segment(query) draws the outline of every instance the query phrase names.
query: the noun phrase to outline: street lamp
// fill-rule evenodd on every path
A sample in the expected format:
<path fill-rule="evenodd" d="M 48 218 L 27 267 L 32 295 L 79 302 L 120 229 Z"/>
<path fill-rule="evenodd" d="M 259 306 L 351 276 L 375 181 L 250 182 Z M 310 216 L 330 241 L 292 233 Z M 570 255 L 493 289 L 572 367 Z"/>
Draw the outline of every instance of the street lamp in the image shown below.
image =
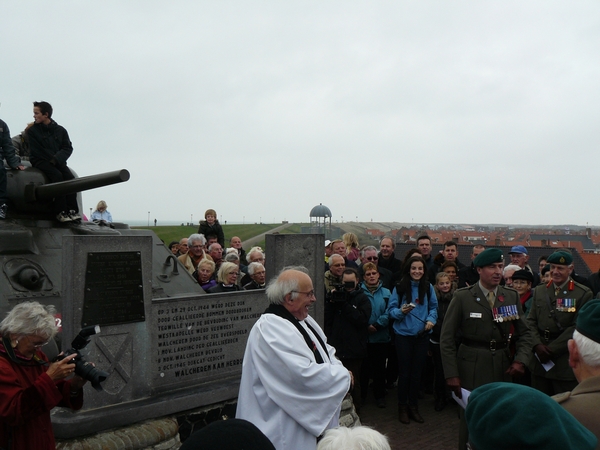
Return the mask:
<path fill-rule="evenodd" d="M 149 228 L 150 220 L 150 211 L 148 211 L 148 220 L 147 225 Z"/>

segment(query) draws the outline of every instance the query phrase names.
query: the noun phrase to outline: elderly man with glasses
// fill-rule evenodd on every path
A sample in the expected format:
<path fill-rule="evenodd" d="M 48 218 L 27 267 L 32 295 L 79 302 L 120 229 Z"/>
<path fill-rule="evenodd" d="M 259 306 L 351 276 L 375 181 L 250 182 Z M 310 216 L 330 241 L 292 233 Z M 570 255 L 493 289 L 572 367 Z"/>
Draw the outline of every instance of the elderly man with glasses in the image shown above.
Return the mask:
<path fill-rule="evenodd" d="M 250 421 L 264 433 L 278 450 L 316 450 L 317 438 L 327 429 L 337 427 L 342 401 L 352 385 L 352 375 L 336 357 L 334 348 L 327 344 L 325 335 L 315 320 L 309 316 L 309 308 L 316 300 L 312 281 L 303 267 L 284 268 L 269 284 L 265 292 L 271 304 L 254 325 L 249 335 L 243 360 L 242 371 L 236 417 Z"/>

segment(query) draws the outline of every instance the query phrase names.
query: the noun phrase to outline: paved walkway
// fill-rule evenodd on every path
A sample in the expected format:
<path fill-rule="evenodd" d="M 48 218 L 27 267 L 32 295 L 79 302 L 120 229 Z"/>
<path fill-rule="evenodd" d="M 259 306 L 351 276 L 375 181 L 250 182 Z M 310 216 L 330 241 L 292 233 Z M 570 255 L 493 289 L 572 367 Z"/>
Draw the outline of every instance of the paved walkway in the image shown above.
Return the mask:
<path fill-rule="evenodd" d="M 266 232 L 253 237 L 246 240 L 242 242 L 242 247 L 247 251 L 254 246 L 260 242 L 265 239 L 265 235 L 275 233 L 280 231 L 292 225 L 292 222 L 287 224 L 283 224 L 280 226 L 272 229 Z"/>
<path fill-rule="evenodd" d="M 388 391 L 386 399 L 387 408 L 377 408 L 371 392 L 366 404 L 362 408 L 360 416 L 362 424 L 372 427 L 387 436 L 393 450 L 402 449 L 417 449 L 421 450 L 438 449 L 447 449 L 456 450 L 458 446 L 458 428 L 459 424 L 458 413 L 459 406 L 453 403 L 449 404 L 442 412 L 435 412 L 433 395 L 425 395 L 425 399 L 419 400 L 419 410 L 426 423 L 420 424 L 412 421 L 408 426 L 398 421 L 398 414 L 396 398 L 396 389 Z"/>

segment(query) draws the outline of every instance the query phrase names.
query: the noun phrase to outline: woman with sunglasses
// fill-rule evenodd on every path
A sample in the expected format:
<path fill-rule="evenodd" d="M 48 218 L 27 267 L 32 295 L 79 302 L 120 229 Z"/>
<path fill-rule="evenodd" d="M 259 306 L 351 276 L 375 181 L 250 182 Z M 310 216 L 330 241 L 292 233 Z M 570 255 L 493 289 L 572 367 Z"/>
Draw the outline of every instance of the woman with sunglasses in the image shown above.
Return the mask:
<path fill-rule="evenodd" d="M 429 283 L 425 269 L 426 264 L 421 255 L 413 255 L 403 266 L 401 280 L 394 289 L 389 303 L 388 312 L 390 319 L 394 319 L 393 328 L 395 335 L 395 344 L 398 357 L 399 372 L 398 391 L 399 421 L 405 424 L 409 424 L 411 419 L 419 423 L 425 422 L 418 410 L 418 393 L 420 385 L 421 373 L 425 363 L 429 344 L 429 335 L 437 320 L 437 299 L 433 286 Z"/>
<path fill-rule="evenodd" d="M 65 358 L 52 364 L 40 349 L 55 336 L 57 329 L 53 314 L 55 310 L 53 306 L 43 306 L 37 302 L 24 302 L 15 306 L 0 324 L 0 332 L 2 339 L 0 343 L 0 448 L 15 449 L 55 450 L 55 443 L 49 411 L 56 406 L 62 406 L 80 410 L 83 402 L 83 386 L 86 381 L 75 374 L 70 380 L 64 379 L 72 375 L 76 367 L 71 358 Z"/>

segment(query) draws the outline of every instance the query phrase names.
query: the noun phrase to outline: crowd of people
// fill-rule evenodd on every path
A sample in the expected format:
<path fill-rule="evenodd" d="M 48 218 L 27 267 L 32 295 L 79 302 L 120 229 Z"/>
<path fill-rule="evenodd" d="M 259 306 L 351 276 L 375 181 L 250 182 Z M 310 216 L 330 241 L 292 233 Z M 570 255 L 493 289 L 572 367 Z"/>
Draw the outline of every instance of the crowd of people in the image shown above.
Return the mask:
<path fill-rule="evenodd" d="M 180 240 L 169 243 L 168 248 L 178 259 L 206 293 L 214 293 L 247 290 L 264 289 L 266 277 L 264 251 L 259 247 L 252 247 L 247 253 L 242 247 L 242 240 L 237 236 L 233 236 L 229 241 L 229 247 L 224 247 L 224 234 L 221 226 L 216 218 L 216 213 L 214 209 L 208 209 L 205 213 L 205 220 L 201 221 L 198 232 Z"/>
<path fill-rule="evenodd" d="M 254 423 L 277 448 L 313 448 L 327 430 L 336 430 L 341 401 L 348 392 L 358 413 L 372 392 L 377 407 L 386 408 L 390 389 L 397 388 L 398 420 L 403 424 L 424 423 L 417 404 L 424 393 L 434 394 L 434 410 L 441 411 L 451 402 L 472 391 L 475 399 L 483 387 L 501 385 L 496 389 L 511 389 L 535 403 L 541 394 L 562 411 L 552 417 L 569 418 L 578 448 L 595 448 L 600 431 L 600 421 L 589 411 L 600 394 L 600 334 L 595 330 L 582 334 L 600 322 L 600 303 L 586 285 L 574 279 L 573 256 L 563 249 L 541 258 L 535 271 L 530 265 L 526 247 L 514 246 L 506 256 L 501 250 L 474 245 L 469 266 L 459 263 L 457 243 L 448 241 L 438 255 L 432 255 L 431 238 L 422 235 L 402 260 L 396 259 L 394 239 L 385 236 L 378 247 L 359 245 L 356 236 L 345 236 L 341 239 L 326 242 L 324 285 L 324 329 L 308 316 L 309 307 L 316 301 L 315 289 L 304 268 L 287 268 L 266 287 L 271 305 L 253 328 L 248 340 L 238 403 L 238 417 Z M 230 240 L 230 249 L 223 250 L 215 234 L 196 234 L 170 246 L 174 254 L 186 249 L 179 259 L 203 284 L 212 278 L 214 285 L 208 292 L 253 288 L 238 281 L 237 268 L 259 289 L 264 287 L 264 253 L 255 247 L 245 255 L 237 238 Z M 459 448 L 501 448 L 480 432 L 485 420 L 468 410 L 460 410 Z M 482 408 L 479 400 L 469 409 Z M 597 319 L 582 314 L 589 310 Z"/>
<path fill-rule="evenodd" d="M 402 261 L 395 257 L 395 241 L 387 236 L 381 240 L 379 251 L 370 246 L 360 247 L 354 236 L 326 242 L 325 303 L 325 334 L 340 360 L 358 381 L 351 390 L 357 411 L 366 400 L 371 387 L 377 406 L 385 408 L 387 391 L 397 385 L 398 420 L 404 424 L 425 422 L 418 409 L 418 400 L 425 393 L 434 393 L 434 410 L 441 411 L 452 399 L 451 392 L 459 399 L 465 393 L 494 382 L 512 383 L 550 396 L 578 396 L 591 391 L 578 388 L 581 382 L 574 364 L 578 317 L 588 304 L 600 306 L 600 301 L 592 301 L 594 294 L 590 288 L 595 274 L 588 281 L 575 274 L 572 254 L 564 249 L 540 258 L 535 269 L 530 266 L 527 248 L 519 245 L 512 247 L 506 258 L 501 250 L 478 245 L 472 246 L 471 265 L 459 263 L 457 242 L 447 241 L 440 253 L 433 255 L 431 239 L 424 234 L 417 239 L 415 247 L 406 253 Z M 589 409 L 574 416 L 600 437 L 600 419 L 591 416 Z M 585 344 L 594 347 L 595 359 L 587 362 L 600 376 L 600 336 L 595 333 Z M 469 428 L 462 410 L 458 447 L 465 449 L 469 441 Z M 600 395 L 600 377 L 592 385 L 596 393 L 588 401 L 596 401 Z"/>

